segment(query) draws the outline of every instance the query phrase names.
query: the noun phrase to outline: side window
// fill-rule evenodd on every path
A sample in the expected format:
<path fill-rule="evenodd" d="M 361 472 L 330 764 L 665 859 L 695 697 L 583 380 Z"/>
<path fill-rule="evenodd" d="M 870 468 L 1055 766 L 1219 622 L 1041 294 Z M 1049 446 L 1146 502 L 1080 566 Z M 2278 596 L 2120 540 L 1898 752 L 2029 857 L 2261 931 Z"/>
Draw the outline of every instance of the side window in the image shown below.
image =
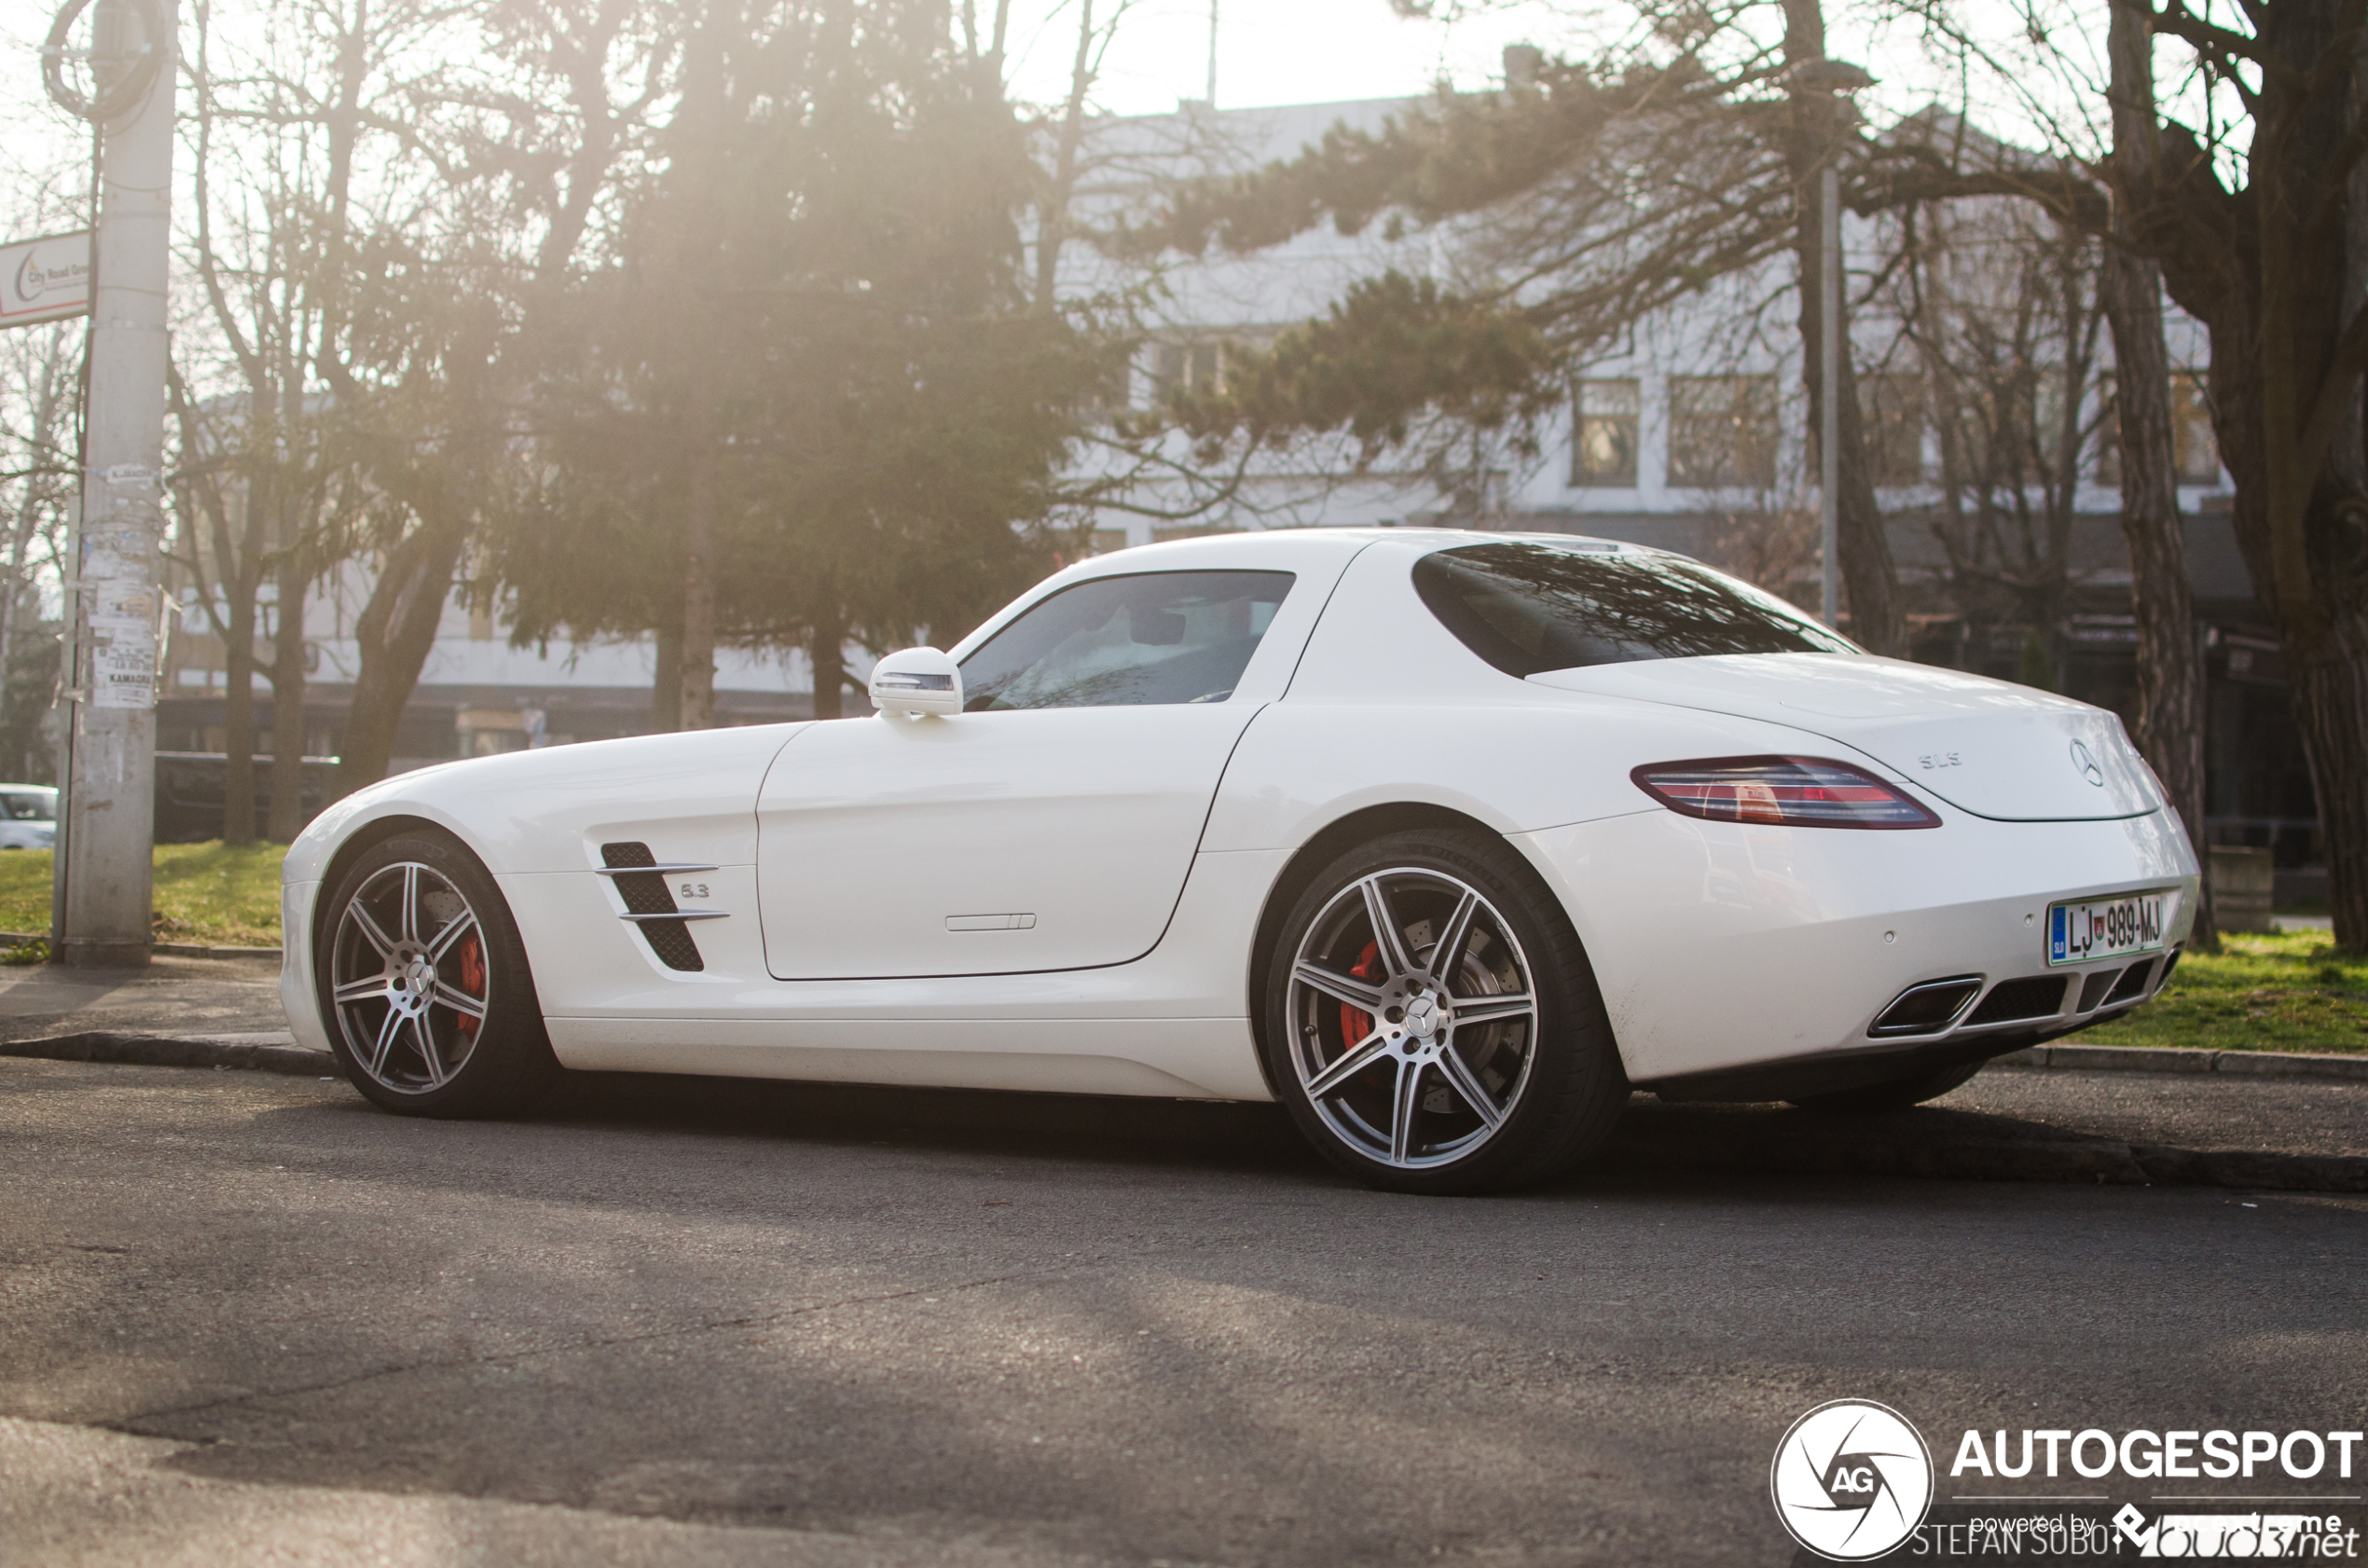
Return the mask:
<path fill-rule="evenodd" d="M 1295 579 L 1288 572 L 1206 571 L 1150 573 L 1096 579 L 1069 587 L 1035 605 L 966 658 L 961 665 L 967 711 L 1224 701 L 1232 693 Z"/>

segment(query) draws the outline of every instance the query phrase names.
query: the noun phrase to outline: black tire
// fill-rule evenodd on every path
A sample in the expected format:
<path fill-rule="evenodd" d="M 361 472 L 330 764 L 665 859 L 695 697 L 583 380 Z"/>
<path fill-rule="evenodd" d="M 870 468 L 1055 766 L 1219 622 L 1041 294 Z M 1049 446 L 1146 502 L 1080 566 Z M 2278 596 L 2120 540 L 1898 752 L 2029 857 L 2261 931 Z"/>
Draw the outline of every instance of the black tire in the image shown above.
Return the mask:
<path fill-rule="evenodd" d="M 1791 1103 L 1804 1109 L 1829 1114 L 1864 1115 L 1901 1110 L 1943 1096 L 1972 1080 L 1985 1064 L 1977 1061 L 1922 1072 L 1858 1088 L 1794 1098 Z"/>
<path fill-rule="evenodd" d="M 1590 965 L 1561 905 L 1531 866 L 1499 837 L 1475 831 L 1424 829 L 1389 833 L 1342 856 L 1320 872 L 1288 912 L 1271 956 L 1261 1010 L 1260 1051 L 1291 1118 L 1315 1148 L 1339 1168 L 1377 1188 L 1425 1194 L 1473 1194 L 1530 1185 L 1566 1171 L 1604 1141 L 1627 1101 L 1628 1086 Z M 1370 889 L 1377 889 L 1399 939 L 1395 962 L 1384 955 Z M 1476 896 L 1466 924 L 1456 924 L 1466 893 Z"/>
<path fill-rule="evenodd" d="M 381 1108 L 406 1115 L 458 1119 L 506 1114 L 523 1107 L 558 1076 L 526 954 L 499 887 L 473 853 L 444 834 L 424 831 L 391 838 L 365 849 L 337 879 L 317 926 L 315 980 L 323 1020 L 341 1070 L 353 1086 Z M 372 968 L 384 986 L 370 992 Z M 351 995 L 338 1000 L 339 978 Z"/>

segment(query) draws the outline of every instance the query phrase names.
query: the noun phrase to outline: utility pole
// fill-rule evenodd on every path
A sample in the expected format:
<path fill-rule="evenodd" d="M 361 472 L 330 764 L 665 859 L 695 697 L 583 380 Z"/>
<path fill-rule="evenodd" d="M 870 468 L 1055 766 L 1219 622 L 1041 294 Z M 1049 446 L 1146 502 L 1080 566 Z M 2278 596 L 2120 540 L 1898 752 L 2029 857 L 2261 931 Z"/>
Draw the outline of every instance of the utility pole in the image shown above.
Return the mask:
<path fill-rule="evenodd" d="M 81 494 L 69 563 L 61 810 L 51 947 L 67 965 L 139 967 L 149 961 L 157 657 L 160 611 L 157 567 L 163 523 L 161 473 L 168 346 L 166 309 L 177 34 L 177 0 L 98 0 L 90 62 L 98 81 L 98 225 Z M 120 91 L 145 76 L 145 91 Z"/>
<path fill-rule="evenodd" d="M 1218 0 L 1210 0 L 1208 29 L 1208 51 L 1205 89 L 1205 101 L 1212 115 L 1217 107 L 1218 26 Z"/>
<path fill-rule="evenodd" d="M 1842 265 L 1838 172 L 1829 155 L 1821 171 L 1819 200 L 1822 235 L 1820 382 L 1823 392 L 1823 417 L 1820 421 L 1821 511 L 1821 620 L 1831 628 L 1838 626 L 1838 560 L 1839 437 L 1841 276 Z"/>

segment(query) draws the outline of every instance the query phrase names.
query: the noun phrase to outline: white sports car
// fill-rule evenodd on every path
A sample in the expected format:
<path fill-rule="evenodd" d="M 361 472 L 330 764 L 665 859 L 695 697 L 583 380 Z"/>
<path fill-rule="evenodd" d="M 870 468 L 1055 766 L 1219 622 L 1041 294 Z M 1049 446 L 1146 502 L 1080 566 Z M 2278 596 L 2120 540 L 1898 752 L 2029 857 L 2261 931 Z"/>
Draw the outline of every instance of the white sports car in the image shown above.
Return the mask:
<path fill-rule="evenodd" d="M 1359 1177 L 1409 1191 L 1465 1191 L 1531 1182 L 1571 1164 L 1606 1134 L 1633 1085 L 1671 1099 L 1788 1100 L 1842 1109 L 1907 1106 L 1961 1084 L 1983 1060 L 2123 1012 L 2160 988 L 2191 923 L 2197 861 L 2156 782 L 2112 713 L 1985 678 L 1870 656 L 1782 601 L 1680 556 L 1571 536 L 1348 529 L 1217 536 L 1097 557 L 1046 580 L 953 648 L 890 654 L 872 678 L 877 717 L 640 737 L 461 762 L 392 777 L 332 805 L 285 860 L 283 996 L 294 1029 L 389 1110 L 458 1116 L 515 1107 L 560 1067 L 1282 1102 L 1319 1150 Z"/>

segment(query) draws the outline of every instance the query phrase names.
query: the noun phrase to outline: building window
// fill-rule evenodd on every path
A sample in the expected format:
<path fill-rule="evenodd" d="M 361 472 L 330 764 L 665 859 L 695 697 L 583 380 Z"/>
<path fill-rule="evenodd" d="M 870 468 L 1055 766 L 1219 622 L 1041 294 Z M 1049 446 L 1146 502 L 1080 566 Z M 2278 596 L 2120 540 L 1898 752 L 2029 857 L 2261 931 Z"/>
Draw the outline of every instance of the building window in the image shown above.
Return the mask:
<path fill-rule="evenodd" d="M 1130 363 L 1122 363 L 1105 368 L 1091 380 L 1081 400 L 1081 411 L 1088 421 L 1098 426 L 1107 426 L 1133 409 L 1135 366 Z"/>
<path fill-rule="evenodd" d="M 1775 379 L 1767 376 L 1672 377 L 1669 383 L 1670 406 L 1668 478 L 1671 486 L 1710 488 L 1769 488 L 1774 485 L 1777 427 Z"/>
<path fill-rule="evenodd" d="M 2169 377 L 2168 393 L 2175 483 L 2185 486 L 2214 486 L 2220 482 L 2221 467 L 2203 378 L 2199 373 L 2181 372 Z M 2118 486 L 2121 481 L 2121 455 L 2118 407 L 2110 376 L 2100 379 L 2102 408 L 2095 437 L 2094 475 L 2100 486 Z"/>
<path fill-rule="evenodd" d="M 2170 415 L 2174 468 L 2178 482 L 2183 485 L 2215 485 L 2220 481 L 2221 466 L 2203 376 L 2197 372 L 2180 372 L 2170 376 Z"/>
<path fill-rule="evenodd" d="M 1214 394 L 1221 389 L 1221 345 L 1214 341 L 1155 344 L 1152 358 L 1152 379 L 1155 403 L 1162 405 L 1185 393 Z"/>
<path fill-rule="evenodd" d="M 1592 378 L 1576 381 L 1574 402 L 1573 452 L 1570 483 L 1576 487 L 1631 488 L 1638 484 L 1639 382 L 1633 378 Z"/>
<path fill-rule="evenodd" d="M 1857 378 L 1856 386 L 1872 484 L 1880 487 L 1908 486 L 1922 483 L 1927 475 L 1924 454 L 1925 414 L 1923 379 L 1917 375 L 1881 374 Z"/>
<path fill-rule="evenodd" d="M 2092 470 L 2095 481 L 2100 486 L 2116 488 L 2121 484 L 2121 438 L 2115 381 L 2110 374 L 2100 374 L 2097 382 L 2100 413 L 2095 428 Z"/>

